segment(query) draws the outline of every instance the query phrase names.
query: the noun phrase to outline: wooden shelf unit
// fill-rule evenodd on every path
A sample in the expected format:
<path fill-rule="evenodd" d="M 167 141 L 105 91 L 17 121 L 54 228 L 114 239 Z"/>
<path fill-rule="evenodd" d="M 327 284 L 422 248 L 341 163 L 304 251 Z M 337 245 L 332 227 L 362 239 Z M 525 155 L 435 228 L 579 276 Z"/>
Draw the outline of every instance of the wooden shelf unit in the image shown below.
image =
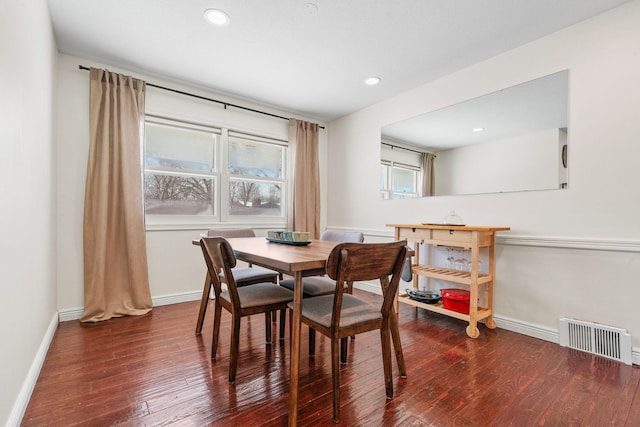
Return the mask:
<path fill-rule="evenodd" d="M 469 314 L 465 314 L 443 308 L 442 303 L 434 304 L 422 303 L 411 299 L 406 295 L 401 295 L 398 300 L 404 303 L 431 311 L 463 320 L 469 323 L 465 331 L 469 337 L 475 338 L 479 337 L 478 321 L 484 320 L 486 326 L 492 329 L 496 327 L 493 317 L 493 290 L 495 274 L 495 252 L 494 248 L 495 232 L 500 231 L 509 231 L 509 227 L 456 226 L 452 225 L 420 224 L 387 224 L 387 226 L 394 227 L 396 240 L 407 239 L 408 242 L 416 243 L 414 248 L 415 254 L 412 270 L 414 287 L 418 287 L 418 277 L 423 276 L 468 286 L 470 293 L 470 309 Z M 420 244 L 468 249 L 471 254 L 471 262 L 469 271 L 463 271 L 435 266 L 420 264 Z M 481 248 L 487 248 L 489 253 L 489 262 L 487 274 L 479 273 L 479 257 Z M 487 285 L 487 307 L 478 307 L 479 285 Z"/>

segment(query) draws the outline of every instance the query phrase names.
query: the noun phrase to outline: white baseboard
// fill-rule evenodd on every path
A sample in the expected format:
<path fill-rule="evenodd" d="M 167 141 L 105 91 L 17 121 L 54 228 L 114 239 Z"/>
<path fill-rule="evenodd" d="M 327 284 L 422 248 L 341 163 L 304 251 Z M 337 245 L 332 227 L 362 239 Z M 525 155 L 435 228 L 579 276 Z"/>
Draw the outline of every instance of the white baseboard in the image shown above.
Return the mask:
<path fill-rule="evenodd" d="M 202 290 L 199 290 L 176 294 L 172 294 L 161 296 L 155 297 L 152 299 L 154 308 L 156 306 L 170 305 L 173 304 L 193 301 L 201 299 L 202 295 Z"/>
<path fill-rule="evenodd" d="M 47 355 L 48 349 L 51 343 L 58 325 L 58 313 L 54 313 L 52 318 L 24 381 L 17 398 L 14 404 L 6 424 L 7 427 L 19 426 L 21 422 L 29 402 L 32 393 L 37 382 L 38 377 Z"/>
<path fill-rule="evenodd" d="M 493 316 L 498 327 L 500 328 L 532 337 L 559 344 L 559 331 L 537 325 L 527 323 L 517 320 L 497 315 Z"/>
<path fill-rule="evenodd" d="M 372 293 L 379 295 L 382 295 L 382 291 L 379 282 L 355 282 L 353 286 L 354 288 L 363 290 Z"/>
<path fill-rule="evenodd" d="M 554 329 L 544 327 L 497 315 L 494 317 L 496 324 L 499 328 L 507 330 L 560 345 L 559 331 Z M 380 295 L 381 293 L 380 284 L 373 282 L 358 282 L 353 284 L 356 289 L 359 289 Z M 634 348 L 632 351 L 632 363 L 635 365 L 640 365 L 640 349 Z"/>
<path fill-rule="evenodd" d="M 152 304 L 154 307 L 179 303 L 192 301 L 201 299 L 202 291 L 198 290 L 199 291 L 193 291 L 182 293 L 165 295 L 154 297 L 152 299 Z M 81 319 L 83 312 L 83 308 L 81 307 L 68 309 L 59 310 L 59 322 Z"/>

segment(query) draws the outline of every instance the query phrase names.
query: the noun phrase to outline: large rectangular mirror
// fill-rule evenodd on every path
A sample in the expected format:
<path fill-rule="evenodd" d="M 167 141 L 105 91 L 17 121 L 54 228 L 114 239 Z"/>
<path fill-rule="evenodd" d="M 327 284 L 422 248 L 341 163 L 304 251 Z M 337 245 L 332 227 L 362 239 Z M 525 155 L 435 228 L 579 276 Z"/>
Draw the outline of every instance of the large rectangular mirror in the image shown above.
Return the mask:
<path fill-rule="evenodd" d="M 566 188 L 568 183 L 567 146 L 568 70 L 560 72 L 382 127 L 381 133 L 381 168 L 380 193 L 382 198 L 389 199 L 413 197 L 455 195 L 557 189 Z"/>

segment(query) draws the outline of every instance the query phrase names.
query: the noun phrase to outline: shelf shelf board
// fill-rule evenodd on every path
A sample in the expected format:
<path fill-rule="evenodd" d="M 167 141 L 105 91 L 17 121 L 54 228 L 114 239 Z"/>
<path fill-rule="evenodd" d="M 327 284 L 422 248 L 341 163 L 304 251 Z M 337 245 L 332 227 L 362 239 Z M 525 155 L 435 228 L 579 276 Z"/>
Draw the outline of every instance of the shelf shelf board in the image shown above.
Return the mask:
<path fill-rule="evenodd" d="M 471 274 L 470 272 L 451 269 L 431 266 L 417 265 L 412 265 L 412 272 L 415 274 L 448 281 L 458 283 L 470 285 L 471 283 Z M 478 274 L 477 284 L 483 284 L 492 281 L 492 276 L 485 274 Z"/>
<path fill-rule="evenodd" d="M 410 299 L 407 294 L 399 295 L 399 301 L 412 306 L 425 309 L 436 313 L 443 314 L 468 322 L 470 319 L 470 315 L 458 312 L 444 308 L 441 302 L 437 304 L 428 304 Z M 491 315 L 491 311 L 487 308 L 479 307 L 477 309 L 477 320 L 485 319 Z"/>

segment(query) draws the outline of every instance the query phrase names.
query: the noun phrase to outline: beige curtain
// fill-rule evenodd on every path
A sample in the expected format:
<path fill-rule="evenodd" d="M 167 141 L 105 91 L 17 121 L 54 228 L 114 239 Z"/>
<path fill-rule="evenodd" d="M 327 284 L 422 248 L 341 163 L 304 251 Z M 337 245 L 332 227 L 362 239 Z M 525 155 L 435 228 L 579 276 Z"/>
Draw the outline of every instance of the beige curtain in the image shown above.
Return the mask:
<path fill-rule="evenodd" d="M 291 189 L 292 199 L 289 212 L 289 229 L 295 231 L 306 231 L 310 233 L 311 238 L 319 239 L 320 231 L 320 205 L 318 139 L 319 125 L 294 119 L 289 119 L 289 146 L 291 163 L 289 170 L 293 172 Z"/>
<path fill-rule="evenodd" d="M 432 153 L 422 153 L 421 158 L 421 168 L 423 173 L 422 176 L 422 196 L 433 196 L 435 193 L 434 165 L 435 155 Z"/>
<path fill-rule="evenodd" d="M 80 321 L 95 322 L 126 315 L 141 315 L 149 312 L 152 307 L 148 278 L 142 187 L 142 140 L 144 116 L 145 82 L 130 77 L 92 68 L 90 72 L 90 145 L 87 169 L 84 212 L 84 313 Z"/>

